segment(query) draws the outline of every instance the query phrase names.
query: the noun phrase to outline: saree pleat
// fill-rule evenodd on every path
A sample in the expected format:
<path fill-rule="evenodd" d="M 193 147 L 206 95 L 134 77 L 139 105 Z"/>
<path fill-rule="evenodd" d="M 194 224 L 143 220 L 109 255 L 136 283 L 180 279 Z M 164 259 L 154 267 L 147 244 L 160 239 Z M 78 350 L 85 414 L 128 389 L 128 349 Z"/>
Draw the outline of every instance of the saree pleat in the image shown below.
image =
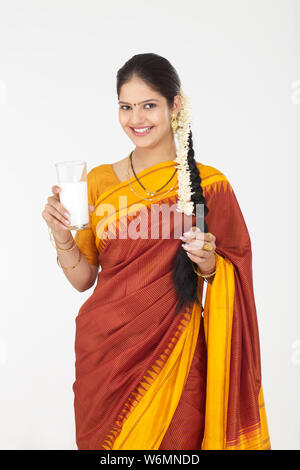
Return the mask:
<path fill-rule="evenodd" d="M 201 309 L 194 304 L 191 315 L 186 314 L 187 319 L 182 321 L 183 324 L 179 325 L 178 330 L 175 334 L 164 353 L 169 358 L 165 361 L 157 361 L 157 367 L 153 366 L 151 377 L 147 382 L 146 388 L 147 392 L 141 391 L 142 396 L 138 405 L 133 409 L 124 423 L 119 435 L 114 442 L 112 449 L 158 449 L 160 444 L 169 425 L 179 401 L 183 389 L 186 383 L 195 349 L 200 325 Z"/>
<path fill-rule="evenodd" d="M 173 207 L 177 200 L 176 187 L 172 181 L 164 189 L 156 204 L 143 200 L 116 178 L 111 165 L 101 165 L 88 173 L 89 203 L 96 206 L 88 229 L 77 232 L 75 240 L 91 264 L 101 265 L 94 291 L 81 307 L 76 318 L 76 379 L 73 383 L 77 449 L 170 449 L 268 449 L 270 445 L 261 381 L 259 341 L 252 281 L 251 244 L 247 228 L 233 191 L 226 177 L 215 168 L 198 163 L 204 194 L 209 211 L 206 220 L 210 231 L 216 236 L 217 256 L 217 272 L 211 285 L 207 284 L 204 310 L 202 304 L 204 282 L 198 278 L 198 295 L 200 302 L 184 308 L 175 316 L 177 297 L 172 278 L 173 264 L 181 244 L 179 237 L 187 229 L 180 212 L 170 217 L 169 236 L 165 236 L 166 222 L 159 217 L 160 209 Z M 175 161 L 161 162 L 137 174 L 146 188 L 160 187 L 173 174 Z M 133 177 L 129 181 L 137 193 L 142 192 Z M 194 216 L 187 222 L 195 226 Z"/>

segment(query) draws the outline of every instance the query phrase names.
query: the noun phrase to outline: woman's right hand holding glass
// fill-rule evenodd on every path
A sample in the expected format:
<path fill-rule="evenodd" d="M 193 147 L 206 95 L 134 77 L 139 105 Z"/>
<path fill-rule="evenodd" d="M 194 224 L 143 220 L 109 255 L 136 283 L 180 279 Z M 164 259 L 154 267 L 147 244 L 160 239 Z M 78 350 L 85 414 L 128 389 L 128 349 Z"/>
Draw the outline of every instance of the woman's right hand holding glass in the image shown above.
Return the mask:
<path fill-rule="evenodd" d="M 94 283 L 98 272 L 98 268 L 89 264 L 88 260 L 82 255 L 79 248 L 76 244 L 71 231 L 68 227 L 70 224 L 68 219 L 71 215 L 67 209 L 62 206 L 59 194 L 62 188 L 56 185 L 52 187 L 53 195 L 48 198 L 48 201 L 45 205 L 42 215 L 53 235 L 56 247 L 58 249 L 57 258 L 58 263 L 71 283 L 78 291 L 82 292 L 91 287 Z M 89 205 L 89 212 L 95 211 L 94 206 Z"/>
<path fill-rule="evenodd" d="M 70 239 L 70 234 L 72 233 L 68 230 L 68 226 L 70 223 L 69 219 L 70 213 L 61 205 L 59 194 L 61 190 L 60 186 L 55 185 L 51 187 L 53 195 L 49 197 L 44 209 L 42 213 L 42 216 L 51 230 L 54 236 L 61 241 L 66 241 Z M 94 206 L 89 204 L 89 212 L 94 212 Z"/>
<path fill-rule="evenodd" d="M 56 185 L 52 187 L 52 191 L 53 195 L 49 197 L 44 209 L 42 213 L 42 216 L 51 230 L 53 234 L 58 236 L 67 240 L 70 235 L 66 236 L 66 230 L 68 230 L 69 220 L 70 213 L 63 207 L 60 201 L 59 193 L 62 189 Z"/>

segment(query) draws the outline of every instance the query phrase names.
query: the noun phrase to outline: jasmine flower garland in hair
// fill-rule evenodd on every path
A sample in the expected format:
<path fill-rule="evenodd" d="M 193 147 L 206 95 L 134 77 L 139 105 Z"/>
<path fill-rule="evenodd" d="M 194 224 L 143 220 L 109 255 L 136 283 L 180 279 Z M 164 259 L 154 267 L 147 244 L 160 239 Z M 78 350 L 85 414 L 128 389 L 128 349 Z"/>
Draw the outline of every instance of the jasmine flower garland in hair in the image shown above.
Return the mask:
<path fill-rule="evenodd" d="M 189 143 L 188 143 L 191 124 L 191 108 L 189 100 L 181 87 L 180 90 L 180 94 L 182 98 L 182 103 L 180 111 L 177 116 L 178 123 L 177 136 L 178 146 L 176 150 L 177 156 L 175 160 L 178 163 L 177 168 L 178 188 L 177 195 L 178 193 L 177 211 L 185 213 L 187 215 L 193 215 L 194 203 L 190 200 L 193 193 L 191 188 L 190 171 L 187 159 L 189 148 Z"/>

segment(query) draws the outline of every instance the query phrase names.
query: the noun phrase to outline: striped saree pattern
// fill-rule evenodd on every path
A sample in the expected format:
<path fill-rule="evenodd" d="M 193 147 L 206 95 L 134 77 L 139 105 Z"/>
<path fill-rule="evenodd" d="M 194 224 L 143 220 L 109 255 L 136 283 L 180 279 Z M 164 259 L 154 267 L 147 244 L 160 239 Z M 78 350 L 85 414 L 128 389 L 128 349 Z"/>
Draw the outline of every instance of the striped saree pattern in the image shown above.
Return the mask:
<path fill-rule="evenodd" d="M 198 277 L 198 293 L 200 304 L 195 303 L 175 314 L 177 296 L 172 279 L 173 264 L 181 244 L 179 237 L 183 231 L 183 215 L 178 212 L 169 217 L 169 227 L 161 216 L 161 209 L 175 207 L 177 196 L 173 179 L 165 188 L 153 204 L 134 193 L 143 194 L 134 177 L 130 179 L 133 192 L 126 182 L 120 182 L 109 164 L 100 165 L 88 173 L 89 204 L 95 205 L 95 210 L 90 216 L 90 227 L 76 233 L 75 242 L 91 264 L 101 266 L 94 291 L 81 307 L 76 318 L 74 403 L 77 447 L 83 450 L 131 450 L 270 449 L 270 443 L 262 387 L 258 328 L 253 288 L 251 242 L 245 222 L 233 190 L 227 178 L 217 169 L 197 162 L 202 180 L 201 184 L 209 211 L 206 218 L 209 230 L 216 236 L 217 270 L 212 284 L 207 284 L 205 292 L 202 278 Z M 150 189 L 162 186 L 173 173 L 176 162 L 171 160 L 153 166 L 137 174 L 143 185 Z M 190 226 L 196 224 L 194 215 L 190 220 Z"/>

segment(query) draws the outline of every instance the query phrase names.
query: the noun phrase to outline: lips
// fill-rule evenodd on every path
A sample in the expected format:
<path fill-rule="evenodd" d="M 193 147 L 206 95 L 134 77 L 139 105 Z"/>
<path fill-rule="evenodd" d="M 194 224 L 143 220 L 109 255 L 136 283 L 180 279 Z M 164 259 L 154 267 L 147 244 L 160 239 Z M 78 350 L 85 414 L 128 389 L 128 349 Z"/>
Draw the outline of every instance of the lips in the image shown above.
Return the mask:
<path fill-rule="evenodd" d="M 149 134 L 154 126 L 147 126 L 151 129 L 145 132 L 136 132 L 134 129 L 134 128 L 130 127 L 130 128 L 135 136 L 144 136 Z M 137 129 L 142 129 L 146 127 L 141 127 L 139 128 L 135 128 Z"/>

